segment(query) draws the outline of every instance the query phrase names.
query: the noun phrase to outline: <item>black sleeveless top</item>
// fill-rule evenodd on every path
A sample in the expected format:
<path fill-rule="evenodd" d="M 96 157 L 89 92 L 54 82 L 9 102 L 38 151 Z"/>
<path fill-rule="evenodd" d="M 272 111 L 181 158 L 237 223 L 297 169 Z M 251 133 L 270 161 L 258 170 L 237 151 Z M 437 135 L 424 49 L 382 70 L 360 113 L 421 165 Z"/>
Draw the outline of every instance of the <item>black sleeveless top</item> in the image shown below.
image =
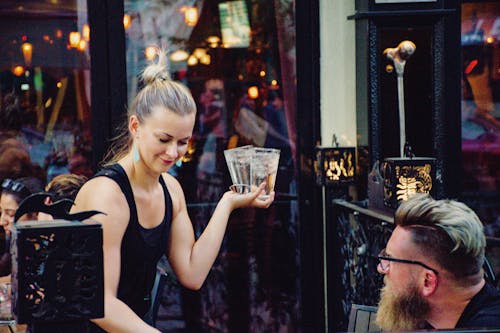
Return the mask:
<path fill-rule="evenodd" d="M 93 177 L 104 176 L 113 179 L 120 187 L 127 200 L 130 211 L 130 219 L 122 240 L 121 247 L 121 267 L 119 284 L 117 297 L 129 306 L 138 316 L 142 317 L 149 311 L 151 300 L 151 292 L 155 278 L 157 261 L 166 253 L 172 217 L 172 200 L 162 176 L 159 177 L 159 181 L 163 189 L 165 202 L 165 216 L 160 225 L 150 229 L 146 229 L 139 224 L 136 206 L 131 186 L 127 176 L 123 168 L 118 164 L 113 164 L 102 169 Z"/>

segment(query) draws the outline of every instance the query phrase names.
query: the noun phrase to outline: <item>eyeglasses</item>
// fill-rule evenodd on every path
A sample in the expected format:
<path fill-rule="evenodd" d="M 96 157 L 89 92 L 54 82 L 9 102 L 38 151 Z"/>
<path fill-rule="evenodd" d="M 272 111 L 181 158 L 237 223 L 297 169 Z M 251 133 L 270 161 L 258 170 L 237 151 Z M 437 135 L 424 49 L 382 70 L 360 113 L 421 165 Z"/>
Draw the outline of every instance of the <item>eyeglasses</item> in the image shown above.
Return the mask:
<path fill-rule="evenodd" d="M 384 273 L 388 271 L 390 264 L 391 261 L 396 262 L 410 264 L 418 265 L 425 268 L 430 270 L 436 274 L 437 275 L 439 274 L 438 271 L 423 263 L 419 261 L 417 261 L 402 259 L 390 257 L 387 254 L 385 249 L 383 249 L 377 257 L 379 261 L 379 265 L 381 269 Z"/>
<path fill-rule="evenodd" d="M 5 190 L 15 193 L 19 193 L 22 197 L 26 197 L 30 195 L 31 191 L 22 183 L 11 179 L 5 179 L 2 183 L 2 189 Z"/>

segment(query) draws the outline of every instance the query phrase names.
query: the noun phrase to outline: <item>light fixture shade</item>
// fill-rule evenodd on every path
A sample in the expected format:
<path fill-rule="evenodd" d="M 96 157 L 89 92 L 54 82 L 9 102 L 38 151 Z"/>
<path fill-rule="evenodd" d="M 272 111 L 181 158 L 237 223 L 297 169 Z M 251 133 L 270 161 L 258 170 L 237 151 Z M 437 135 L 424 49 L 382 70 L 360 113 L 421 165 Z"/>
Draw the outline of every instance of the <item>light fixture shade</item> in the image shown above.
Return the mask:
<path fill-rule="evenodd" d="M 319 146 L 315 148 L 315 156 L 314 167 L 317 185 L 324 186 L 347 185 L 353 183 L 355 179 L 356 159 L 356 151 L 355 147 L 323 147 Z"/>
<path fill-rule="evenodd" d="M 400 203 L 407 200 L 417 193 L 429 193 L 433 190 L 435 178 L 435 158 L 425 157 L 409 157 L 399 158 L 385 158 L 383 165 L 384 187 L 384 205 L 391 208 L 397 208 Z"/>

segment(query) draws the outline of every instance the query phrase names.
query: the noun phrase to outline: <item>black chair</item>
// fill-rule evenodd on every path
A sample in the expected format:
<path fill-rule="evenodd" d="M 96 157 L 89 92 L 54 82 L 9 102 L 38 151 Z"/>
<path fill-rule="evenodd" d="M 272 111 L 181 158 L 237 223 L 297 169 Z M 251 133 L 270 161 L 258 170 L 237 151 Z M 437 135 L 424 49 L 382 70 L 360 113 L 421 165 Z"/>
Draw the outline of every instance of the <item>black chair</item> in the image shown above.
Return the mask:
<path fill-rule="evenodd" d="M 376 316 L 377 308 L 376 306 L 369 306 L 356 304 L 352 304 L 348 325 L 348 332 L 381 332 L 380 328 L 376 325 L 375 320 Z"/>

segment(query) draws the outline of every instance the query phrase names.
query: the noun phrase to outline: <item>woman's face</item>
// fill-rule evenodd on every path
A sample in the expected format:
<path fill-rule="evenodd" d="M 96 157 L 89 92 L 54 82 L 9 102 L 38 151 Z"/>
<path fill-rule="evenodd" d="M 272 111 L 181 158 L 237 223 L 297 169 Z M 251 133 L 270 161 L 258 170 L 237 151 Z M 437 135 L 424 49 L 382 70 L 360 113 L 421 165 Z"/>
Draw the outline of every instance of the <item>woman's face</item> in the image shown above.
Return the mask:
<path fill-rule="evenodd" d="M 10 234 L 9 226 L 13 223 L 15 213 L 18 207 L 18 204 L 15 197 L 11 194 L 7 193 L 2 193 L 0 197 L 0 213 L 1 211 L 0 219 L 0 224 L 5 230 L 6 234 Z"/>
<path fill-rule="evenodd" d="M 154 107 L 149 117 L 145 119 L 143 123 L 138 125 L 134 135 L 136 144 L 139 150 L 141 159 L 156 173 L 162 173 L 168 171 L 180 158 L 186 154 L 188 148 L 188 144 L 192 134 L 195 121 L 195 112 L 188 115 L 179 115 L 164 108 L 160 107 Z"/>
<path fill-rule="evenodd" d="M 10 225 L 13 223 L 15 214 L 19 205 L 16 198 L 13 194 L 7 193 L 2 193 L 0 197 L 0 224 L 4 229 L 6 234 L 10 234 Z M 28 213 L 30 214 L 25 214 L 18 219 L 18 222 L 26 221 L 31 220 L 37 220 L 37 213 Z"/>

